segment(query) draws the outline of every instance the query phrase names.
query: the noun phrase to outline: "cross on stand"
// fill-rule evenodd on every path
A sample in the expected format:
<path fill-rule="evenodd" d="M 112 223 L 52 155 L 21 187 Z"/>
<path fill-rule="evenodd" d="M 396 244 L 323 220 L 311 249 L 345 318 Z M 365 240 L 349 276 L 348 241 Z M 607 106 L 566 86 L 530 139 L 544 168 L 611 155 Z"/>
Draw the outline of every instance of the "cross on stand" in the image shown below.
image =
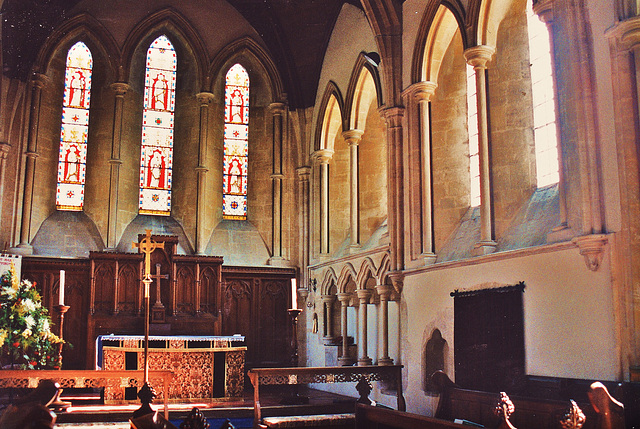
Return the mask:
<path fill-rule="evenodd" d="M 145 254 L 144 265 L 144 276 L 143 280 L 144 286 L 145 314 L 145 338 L 144 361 L 144 384 L 138 393 L 138 397 L 142 404 L 140 408 L 133 413 L 134 418 L 154 412 L 150 405 L 156 396 L 156 394 L 152 387 L 148 384 L 148 370 L 149 372 L 148 359 L 149 327 L 149 288 L 152 281 L 150 266 L 151 254 L 155 249 L 164 248 L 164 243 L 158 243 L 153 241 L 151 237 L 151 230 L 147 228 L 145 237 L 138 243 L 132 242 L 133 249 L 138 248 L 141 252 Z"/>
<path fill-rule="evenodd" d="M 165 323 L 165 308 L 161 301 L 161 279 L 169 279 L 169 275 L 167 274 L 164 275 L 160 274 L 161 264 L 157 263 L 156 266 L 156 274 L 150 276 L 156 283 L 156 301 L 153 306 L 151 314 L 151 323 Z"/>

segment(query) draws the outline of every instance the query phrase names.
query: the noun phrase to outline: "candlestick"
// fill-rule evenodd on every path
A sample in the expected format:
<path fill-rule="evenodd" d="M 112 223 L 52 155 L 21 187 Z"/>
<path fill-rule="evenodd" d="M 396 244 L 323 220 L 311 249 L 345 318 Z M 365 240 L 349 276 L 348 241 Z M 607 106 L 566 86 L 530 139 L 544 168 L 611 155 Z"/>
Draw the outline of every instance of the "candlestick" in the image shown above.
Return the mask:
<path fill-rule="evenodd" d="M 297 309 L 297 293 L 296 278 L 292 278 L 291 280 L 292 292 L 292 309 Z"/>
<path fill-rule="evenodd" d="M 64 306 L 64 298 L 65 278 L 65 271 L 60 269 L 59 295 L 59 300 L 58 304 L 61 306 Z"/>
<path fill-rule="evenodd" d="M 70 309 L 70 306 L 61 305 L 54 306 L 54 308 L 58 314 L 59 318 L 59 337 L 62 341 L 64 337 L 63 325 L 65 313 Z M 55 411 L 63 411 L 67 408 L 71 406 L 71 403 L 60 399 L 60 394 L 62 393 L 62 389 L 59 389 L 54 399 L 50 405 Z M 63 342 L 57 343 L 58 349 L 57 361 L 58 365 L 57 369 L 61 370 L 62 364 L 62 360 Z M 61 270 L 61 278 L 64 279 L 64 271 Z"/>

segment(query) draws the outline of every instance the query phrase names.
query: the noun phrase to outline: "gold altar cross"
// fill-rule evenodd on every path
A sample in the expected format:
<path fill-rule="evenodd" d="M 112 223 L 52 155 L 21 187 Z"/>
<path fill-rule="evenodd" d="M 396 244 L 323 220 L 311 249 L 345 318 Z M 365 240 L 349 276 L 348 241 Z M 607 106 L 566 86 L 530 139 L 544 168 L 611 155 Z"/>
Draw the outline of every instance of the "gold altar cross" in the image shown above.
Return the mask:
<path fill-rule="evenodd" d="M 155 242 L 151 239 L 151 230 L 147 228 L 146 232 L 146 236 L 138 243 L 134 242 L 132 244 L 133 248 L 137 248 L 145 254 L 145 272 L 144 279 L 151 281 L 150 258 L 151 254 L 155 249 L 159 248 L 164 249 L 164 242 L 159 243 Z"/>

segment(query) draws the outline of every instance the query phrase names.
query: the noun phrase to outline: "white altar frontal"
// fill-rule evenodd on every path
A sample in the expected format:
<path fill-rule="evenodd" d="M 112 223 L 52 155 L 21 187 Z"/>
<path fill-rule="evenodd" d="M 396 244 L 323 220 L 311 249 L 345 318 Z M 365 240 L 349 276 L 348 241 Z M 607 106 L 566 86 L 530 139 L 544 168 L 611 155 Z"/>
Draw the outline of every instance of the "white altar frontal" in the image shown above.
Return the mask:
<path fill-rule="evenodd" d="M 238 335 L 232 336 L 149 336 L 149 370 L 168 370 L 173 372 L 173 381 L 169 391 L 169 400 L 212 399 L 236 398 L 242 397 L 244 385 L 245 337 Z M 96 338 L 96 365 L 98 369 L 111 370 L 144 370 L 144 336 L 118 335 L 103 335 Z M 136 392 L 128 391 L 124 388 L 108 387 L 105 391 L 105 403 L 127 400 L 136 400 Z M 158 399 L 162 399 L 160 390 L 156 389 Z"/>

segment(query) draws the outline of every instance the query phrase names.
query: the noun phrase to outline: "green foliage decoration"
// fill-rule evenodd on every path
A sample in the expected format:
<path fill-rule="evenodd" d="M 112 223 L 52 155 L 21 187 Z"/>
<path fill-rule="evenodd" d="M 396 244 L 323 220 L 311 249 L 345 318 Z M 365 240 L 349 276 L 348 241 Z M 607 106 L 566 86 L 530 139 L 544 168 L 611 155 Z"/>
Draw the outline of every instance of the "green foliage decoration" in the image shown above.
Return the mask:
<path fill-rule="evenodd" d="M 20 281 L 12 264 L 10 269 L 0 276 L 0 345 L 2 349 L 2 364 L 6 367 L 25 369 L 41 369 L 50 368 L 59 369 L 62 365 L 58 358 L 58 346 L 65 342 L 51 332 L 51 321 L 47 308 L 43 307 L 41 297 L 33 283 L 27 280 Z"/>

